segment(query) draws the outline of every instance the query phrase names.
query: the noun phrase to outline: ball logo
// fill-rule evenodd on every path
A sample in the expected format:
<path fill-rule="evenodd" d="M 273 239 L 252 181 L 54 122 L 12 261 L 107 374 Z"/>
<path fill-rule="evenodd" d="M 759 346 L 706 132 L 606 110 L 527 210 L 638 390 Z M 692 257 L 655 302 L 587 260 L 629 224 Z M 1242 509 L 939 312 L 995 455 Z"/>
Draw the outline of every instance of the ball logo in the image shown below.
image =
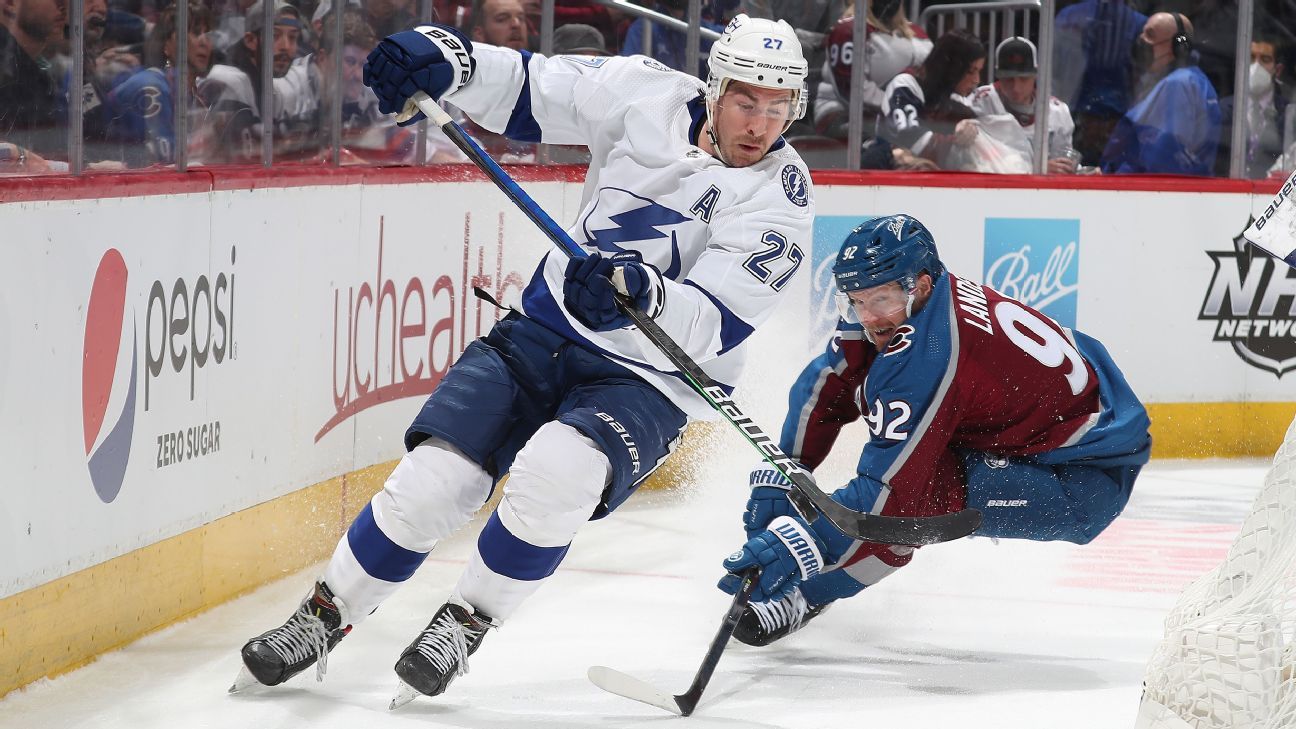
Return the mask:
<path fill-rule="evenodd" d="M 102 258 L 95 275 L 87 308 L 83 353 L 82 396 L 85 451 L 92 483 L 102 502 L 109 503 L 116 498 L 122 486 L 130 453 L 135 420 L 138 368 L 135 324 L 132 316 L 128 366 L 123 366 L 122 344 L 128 272 L 120 252 L 110 248 Z"/>

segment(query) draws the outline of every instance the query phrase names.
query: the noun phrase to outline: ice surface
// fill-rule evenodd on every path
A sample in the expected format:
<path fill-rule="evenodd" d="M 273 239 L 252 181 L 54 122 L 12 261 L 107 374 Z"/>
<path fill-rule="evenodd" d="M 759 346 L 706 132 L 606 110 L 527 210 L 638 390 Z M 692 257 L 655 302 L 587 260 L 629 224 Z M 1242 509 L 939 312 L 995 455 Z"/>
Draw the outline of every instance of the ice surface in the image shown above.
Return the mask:
<path fill-rule="evenodd" d="M 1141 476 L 1127 512 L 1096 542 L 1087 546 L 973 539 L 922 549 L 911 565 L 853 599 L 836 605 L 802 631 L 766 649 L 731 644 L 693 718 L 685 719 L 600 691 L 585 678 L 589 665 L 609 665 L 675 694 L 686 690 L 730 599 L 713 588 L 722 558 L 738 545 L 748 457 L 743 445 L 722 437 L 718 457 L 700 466 L 693 489 L 641 493 L 611 518 L 589 524 L 579 535 L 563 567 L 506 626 L 488 636 L 466 674 L 438 699 L 421 698 L 393 713 L 386 709 L 397 685 L 392 663 L 444 600 L 463 564 L 481 519 L 439 547 L 413 580 L 333 651 L 323 684 L 309 670 L 281 687 L 231 696 L 225 692 L 239 670 L 238 648 L 248 638 L 283 621 L 305 594 L 318 569 L 297 574 L 114 652 L 71 674 L 35 684 L 0 701 L 0 729 L 76 727 L 147 729 L 309 727 L 313 729 L 579 727 L 649 727 L 684 721 L 691 727 L 883 727 L 957 729 L 1098 729 L 1133 726 L 1145 660 L 1160 637 L 1162 618 L 1186 582 L 1221 559 L 1264 475 L 1263 461 L 1156 462 Z"/>

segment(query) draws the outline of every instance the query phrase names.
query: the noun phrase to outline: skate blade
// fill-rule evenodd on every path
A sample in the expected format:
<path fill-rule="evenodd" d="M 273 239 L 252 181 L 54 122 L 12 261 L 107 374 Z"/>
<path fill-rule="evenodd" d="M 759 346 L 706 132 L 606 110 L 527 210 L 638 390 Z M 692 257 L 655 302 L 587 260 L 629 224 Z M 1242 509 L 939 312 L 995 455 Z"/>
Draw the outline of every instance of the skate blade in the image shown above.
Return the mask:
<path fill-rule="evenodd" d="M 410 702 L 422 694 L 418 690 L 401 680 L 398 680 L 397 694 L 393 697 L 389 705 L 389 711 L 393 711 L 402 707 Z"/>
<path fill-rule="evenodd" d="M 228 689 L 228 693 L 233 694 L 238 693 L 252 686 L 259 686 L 260 682 L 255 678 L 245 666 L 241 666 L 240 671 L 233 683 Z"/>

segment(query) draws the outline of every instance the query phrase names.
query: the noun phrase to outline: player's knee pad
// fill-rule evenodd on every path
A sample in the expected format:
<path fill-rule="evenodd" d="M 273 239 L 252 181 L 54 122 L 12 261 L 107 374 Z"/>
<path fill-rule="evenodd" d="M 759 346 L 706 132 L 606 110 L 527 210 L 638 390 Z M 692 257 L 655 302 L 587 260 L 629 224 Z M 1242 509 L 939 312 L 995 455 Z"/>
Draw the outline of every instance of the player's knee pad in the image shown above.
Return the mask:
<path fill-rule="evenodd" d="M 966 461 L 968 478 L 967 505 L 981 510 L 984 519 L 976 535 L 1042 541 L 1060 540 L 1080 544 L 1089 543 L 1120 514 L 1129 498 L 1133 477 L 1125 478 L 1123 469 L 1102 469 L 1091 466 L 1064 465 L 1054 466 L 1021 459 L 1008 459 L 982 454 L 973 454 Z"/>
<path fill-rule="evenodd" d="M 489 496 L 493 480 L 479 465 L 449 443 L 433 438 L 424 441 L 405 455 L 371 502 L 374 520 L 383 533 L 400 547 L 417 552 L 429 552 L 437 541 L 444 538 L 468 521 Z"/>
<path fill-rule="evenodd" d="M 512 465 L 501 504 L 497 512 L 504 527 L 515 536 L 530 544 L 542 547 L 558 547 L 567 545 L 581 524 L 591 517 L 612 474 L 609 460 L 592 440 L 573 427 L 556 421 L 551 421 L 542 426 L 519 452 Z"/>

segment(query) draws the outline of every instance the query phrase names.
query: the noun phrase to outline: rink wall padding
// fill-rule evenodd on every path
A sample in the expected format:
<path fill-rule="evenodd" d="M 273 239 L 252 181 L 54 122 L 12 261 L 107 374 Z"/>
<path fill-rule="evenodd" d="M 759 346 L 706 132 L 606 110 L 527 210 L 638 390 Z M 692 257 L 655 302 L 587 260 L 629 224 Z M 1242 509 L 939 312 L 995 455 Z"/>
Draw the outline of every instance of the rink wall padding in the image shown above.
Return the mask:
<path fill-rule="evenodd" d="M 400 456 L 403 429 L 459 352 L 504 313 L 472 296 L 476 285 L 504 302 L 516 301 L 549 242 L 471 167 L 254 169 L 0 180 L 0 230 L 4 231 L 0 286 L 0 624 L 0 694 L 79 665 L 97 655 L 327 556 L 346 524 Z M 1277 188 L 1271 183 L 1153 178 L 1014 178 L 816 172 L 817 222 L 801 274 L 785 289 L 785 303 L 751 341 L 751 364 L 738 390 L 740 403 L 771 434 L 781 426 L 788 387 L 803 364 L 826 344 L 834 316 L 828 267 L 844 233 L 865 216 L 894 212 L 914 214 L 932 229 L 950 269 L 985 282 L 1104 342 L 1152 412 L 1156 457 L 1269 455 L 1296 410 L 1290 374 L 1296 367 L 1296 273 L 1239 244 L 1237 237 Z M 560 166 L 509 168 L 553 218 L 570 225 L 580 209 L 584 170 Z M 686 438 L 655 485 L 692 485 L 688 462 L 709 456 L 708 438 Z M 746 488 L 743 472 L 726 484 L 705 487 Z"/>
<path fill-rule="evenodd" d="M 326 558 L 355 514 L 381 486 L 393 464 L 382 464 L 326 481 L 218 519 L 207 524 L 7 598 L 0 601 L 0 695 L 38 679 L 73 670 L 101 654 Z"/>

